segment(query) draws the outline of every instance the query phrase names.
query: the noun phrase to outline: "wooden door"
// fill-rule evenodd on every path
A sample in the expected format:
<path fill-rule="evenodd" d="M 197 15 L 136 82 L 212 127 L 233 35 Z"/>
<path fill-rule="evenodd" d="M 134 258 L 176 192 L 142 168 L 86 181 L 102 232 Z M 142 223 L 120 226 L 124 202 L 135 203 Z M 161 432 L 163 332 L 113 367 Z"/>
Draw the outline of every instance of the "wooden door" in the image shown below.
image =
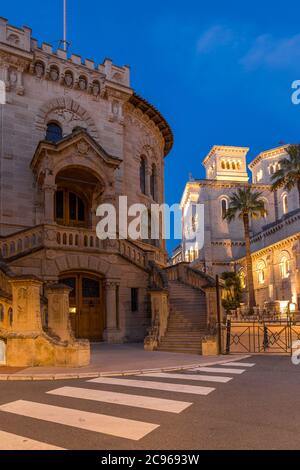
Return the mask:
<path fill-rule="evenodd" d="M 105 308 L 104 297 L 103 280 L 99 277 L 83 273 L 76 273 L 61 277 L 61 281 L 73 289 L 70 294 L 70 306 L 71 324 L 76 338 L 83 339 L 88 339 L 94 341 L 102 341 L 105 327 Z"/>

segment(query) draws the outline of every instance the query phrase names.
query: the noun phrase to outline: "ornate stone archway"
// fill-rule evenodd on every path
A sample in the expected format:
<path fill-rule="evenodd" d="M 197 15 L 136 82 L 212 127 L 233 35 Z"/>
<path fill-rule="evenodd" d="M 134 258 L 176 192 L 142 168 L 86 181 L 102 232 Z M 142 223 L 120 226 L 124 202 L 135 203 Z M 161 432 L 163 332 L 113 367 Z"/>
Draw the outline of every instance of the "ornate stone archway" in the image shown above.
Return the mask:
<path fill-rule="evenodd" d="M 68 97 L 60 97 L 62 98 L 53 99 L 47 102 L 42 106 L 37 114 L 36 123 L 35 122 L 37 129 L 45 131 L 47 122 L 55 120 L 61 124 L 64 130 L 64 134 L 70 133 L 74 127 L 81 127 L 86 128 L 91 136 L 98 142 L 100 141 L 98 131 L 94 121 L 90 115 L 79 103 Z"/>

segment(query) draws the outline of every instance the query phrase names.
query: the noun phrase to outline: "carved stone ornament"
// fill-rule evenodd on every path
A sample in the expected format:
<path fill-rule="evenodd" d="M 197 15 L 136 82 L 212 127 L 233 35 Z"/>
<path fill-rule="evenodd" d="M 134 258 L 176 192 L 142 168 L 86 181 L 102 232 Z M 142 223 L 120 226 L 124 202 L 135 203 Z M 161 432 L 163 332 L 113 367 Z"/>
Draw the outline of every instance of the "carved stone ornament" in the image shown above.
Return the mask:
<path fill-rule="evenodd" d="M 27 310 L 27 307 L 28 293 L 26 288 L 22 288 L 18 289 L 18 295 L 17 312 L 18 320 L 21 321 L 25 319 L 23 318 L 22 317 L 26 314 Z"/>
<path fill-rule="evenodd" d="M 92 87 L 92 93 L 96 98 L 100 93 L 100 87 L 98 83 L 94 83 Z"/>
<path fill-rule="evenodd" d="M 44 66 L 40 63 L 36 63 L 35 66 L 34 70 L 37 77 L 38 78 L 42 78 L 44 74 Z"/>
<path fill-rule="evenodd" d="M 17 72 L 14 70 L 13 69 L 10 73 L 10 81 L 12 85 L 16 84 L 17 82 Z"/>
<path fill-rule="evenodd" d="M 119 103 L 115 101 L 114 101 L 112 105 L 112 111 L 114 115 L 118 115 L 119 111 Z"/>
<path fill-rule="evenodd" d="M 89 146 L 84 140 L 83 140 L 79 142 L 77 146 L 78 152 L 83 155 L 88 153 L 90 147 Z"/>
<path fill-rule="evenodd" d="M 80 78 L 79 81 L 79 89 L 83 91 L 85 91 L 87 88 L 87 82 L 84 78 Z"/>
<path fill-rule="evenodd" d="M 54 68 L 53 67 L 50 71 L 50 77 L 52 81 L 57 81 L 59 77 L 59 75 L 58 71 Z"/>
<path fill-rule="evenodd" d="M 72 87 L 73 83 L 73 77 L 71 73 L 66 73 L 65 76 L 64 80 L 67 87 Z"/>

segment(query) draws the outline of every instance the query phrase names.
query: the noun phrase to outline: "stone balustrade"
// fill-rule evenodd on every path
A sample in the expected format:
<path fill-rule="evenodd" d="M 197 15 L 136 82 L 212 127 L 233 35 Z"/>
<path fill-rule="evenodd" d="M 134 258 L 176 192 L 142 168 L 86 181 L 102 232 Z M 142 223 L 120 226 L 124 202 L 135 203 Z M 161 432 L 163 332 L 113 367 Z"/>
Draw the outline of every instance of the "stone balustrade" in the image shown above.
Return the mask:
<path fill-rule="evenodd" d="M 38 226 L 4 237 L 0 237 L 0 254 L 3 258 L 5 260 L 9 259 L 42 247 L 43 245 L 44 235 L 43 226 Z"/>
<path fill-rule="evenodd" d="M 157 249 L 156 251 L 146 252 L 129 240 L 100 240 L 94 230 L 85 228 L 70 227 L 57 225 L 40 225 L 5 237 L 0 237 L 0 253 L 4 260 L 10 260 L 16 257 L 20 257 L 35 250 L 43 248 L 49 249 L 66 248 L 76 251 L 109 251 L 116 252 L 134 264 L 144 269 L 148 269 L 149 262 L 153 260 L 159 264 L 163 264 L 164 254 Z"/>

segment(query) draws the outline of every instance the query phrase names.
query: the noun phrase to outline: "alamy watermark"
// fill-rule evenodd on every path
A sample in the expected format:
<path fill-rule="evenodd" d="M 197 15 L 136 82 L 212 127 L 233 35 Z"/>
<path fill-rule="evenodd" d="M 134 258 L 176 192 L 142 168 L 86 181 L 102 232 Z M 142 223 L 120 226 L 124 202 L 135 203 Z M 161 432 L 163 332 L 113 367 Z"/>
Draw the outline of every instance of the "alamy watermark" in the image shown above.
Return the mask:
<path fill-rule="evenodd" d="M 100 220 L 97 225 L 96 230 L 98 238 L 102 240 L 111 239 L 151 240 L 171 240 L 169 239 L 181 240 L 183 233 L 183 227 L 189 227 L 189 230 L 185 232 L 185 239 L 188 243 L 197 244 L 198 249 L 203 248 L 204 242 L 204 204 L 194 204 L 188 207 L 183 214 L 179 204 L 175 204 L 171 206 L 167 204 L 153 204 L 149 207 L 140 203 L 128 205 L 128 196 L 120 196 L 116 204 L 102 204 L 98 206 L 96 213 Z"/>
<path fill-rule="evenodd" d="M 292 84 L 292 89 L 294 90 L 296 90 L 292 93 L 291 100 L 294 105 L 299 105 L 300 103 L 300 80 L 295 80 Z"/>

